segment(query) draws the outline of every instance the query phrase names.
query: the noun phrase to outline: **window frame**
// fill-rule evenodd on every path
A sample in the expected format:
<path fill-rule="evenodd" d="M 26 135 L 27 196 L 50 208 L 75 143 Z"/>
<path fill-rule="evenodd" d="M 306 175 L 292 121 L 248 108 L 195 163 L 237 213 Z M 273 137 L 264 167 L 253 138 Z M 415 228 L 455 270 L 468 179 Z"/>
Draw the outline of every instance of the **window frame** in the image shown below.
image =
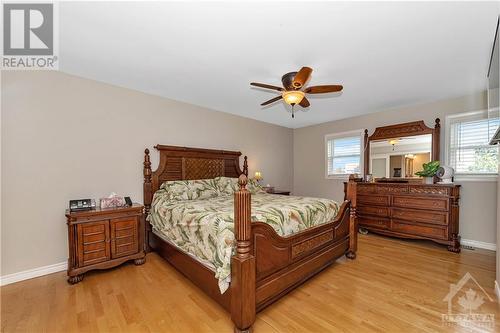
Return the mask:
<path fill-rule="evenodd" d="M 325 172 L 325 179 L 334 179 L 347 180 L 350 174 L 336 174 L 328 175 L 328 141 L 334 139 L 339 139 L 344 138 L 355 137 L 360 136 L 360 174 L 363 175 L 364 169 L 364 129 L 355 130 L 335 133 L 326 134 L 324 138 L 324 150 Z"/>
<path fill-rule="evenodd" d="M 488 110 L 477 110 L 470 112 L 464 112 L 446 115 L 445 118 L 445 165 L 451 166 L 450 161 L 450 153 L 451 128 L 453 119 L 463 119 L 469 117 L 471 118 L 479 116 L 484 120 L 488 120 Z M 494 182 L 498 181 L 498 174 L 499 176 L 498 169 L 496 174 L 475 174 L 455 173 L 454 180 L 459 182 L 463 181 L 480 182 Z"/>

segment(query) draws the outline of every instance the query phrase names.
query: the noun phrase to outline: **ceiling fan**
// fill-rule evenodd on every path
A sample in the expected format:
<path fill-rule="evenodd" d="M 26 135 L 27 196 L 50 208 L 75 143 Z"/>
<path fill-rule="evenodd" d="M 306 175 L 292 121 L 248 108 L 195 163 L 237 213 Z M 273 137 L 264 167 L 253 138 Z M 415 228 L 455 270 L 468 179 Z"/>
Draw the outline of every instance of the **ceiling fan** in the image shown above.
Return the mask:
<path fill-rule="evenodd" d="M 292 106 L 292 118 L 294 118 L 294 106 L 297 104 L 304 108 L 311 106 L 308 100 L 305 96 L 307 94 L 316 94 L 336 92 L 342 91 L 343 87 L 342 85 L 321 85 L 308 87 L 302 90 L 310 77 L 313 70 L 309 67 L 303 67 L 297 72 L 290 72 L 282 76 L 281 80 L 284 88 L 276 86 L 261 83 L 251 82 L 252 86 L 275 90 L 281 92 L 281 95 L 260 104 L 262 106 L 264 106 L 283 99 L 288 104 Z"/>

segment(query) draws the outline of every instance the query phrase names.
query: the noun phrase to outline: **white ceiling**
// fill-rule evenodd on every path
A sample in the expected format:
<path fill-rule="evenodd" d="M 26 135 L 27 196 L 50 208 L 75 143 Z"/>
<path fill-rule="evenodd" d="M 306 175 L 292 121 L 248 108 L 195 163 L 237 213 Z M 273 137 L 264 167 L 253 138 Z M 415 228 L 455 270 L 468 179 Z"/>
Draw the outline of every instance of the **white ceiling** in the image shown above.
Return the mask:
<path fill-rule="evenodd" d="M 293 128 L 379 111 L 384 109 L 465 95 L 485 89 L 489 59 L 499 7 L 499 2 L 313 2 L 254 2 L 248 3 L 170 2 L 60 2 L 60 71 L 218 110 Z M 282 101 L 262 109 L 258 104 L 275 96 L 274 92 L 249 87 L 251 80 L 280 86 L 280 78 L 284 73 L 297 70 L 304 64 L 315 69 L 309 84 L 344 84 L 344 93 L 309 97 L 311 105 L 306 112 L 299 112 L 293 120 Z"/>

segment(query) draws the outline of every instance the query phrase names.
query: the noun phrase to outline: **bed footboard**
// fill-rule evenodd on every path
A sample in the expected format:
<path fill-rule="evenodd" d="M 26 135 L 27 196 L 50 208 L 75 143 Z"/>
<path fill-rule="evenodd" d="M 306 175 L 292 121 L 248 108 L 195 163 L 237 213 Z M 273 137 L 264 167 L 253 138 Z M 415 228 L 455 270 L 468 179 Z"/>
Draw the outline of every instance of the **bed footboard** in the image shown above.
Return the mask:
<path fill-rule="evenodd" d="M 355 259 L 357 247 L 357 235 L 355 185 L 353 181 L 348 190 L 348 199 L 342 203 L 337 216 L 333 221 L 304 231 L 289 237 L 280 237 L 269 224 L 251 221 L 250 193 L 245 189 L 247 178 L 243 175 L 239 178 L 240 190 L 234 194 L 236 253 L 232 259 L 231 306 L 231 316 L 237 332 L 249 331 L 255 319 L 255 314 L 331 264 L 337 259 L 343 255 L 351 259 Z"/>
<path fill-rule="evenodd" d="M 252 224 L 253 253 L 256 261 L 256 309 L 259 311 L 334 262 L 337 258 L 349 253 L 349 241 L 350 203 L 346 200 L 341 206 L 338 217 L 332 222 L 309 229 L 292 236 L 284 238 L 277 235 L 273 228 L 267 224 L 258 222 Z"/>

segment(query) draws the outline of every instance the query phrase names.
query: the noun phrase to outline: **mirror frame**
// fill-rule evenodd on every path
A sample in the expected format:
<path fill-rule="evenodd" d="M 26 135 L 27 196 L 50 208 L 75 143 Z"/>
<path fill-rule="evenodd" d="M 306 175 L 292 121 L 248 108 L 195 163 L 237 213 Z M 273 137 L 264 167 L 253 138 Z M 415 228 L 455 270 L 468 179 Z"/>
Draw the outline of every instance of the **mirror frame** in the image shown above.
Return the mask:
<path fill-rule="evenodd" d="M 440 119 L 436 117 L 434 128 L 427 127 L 423 120 L 419 121 L 404 123 L 381 127 L 377 127 L 372 135 L 368 137 L 368 129 L 365 129 L 364 136 L 364 167 L 363 174 L 365 180 L 368 173 L 370 173 L 369 167 L 370 165 L 370 141 L 396 138 L 397 137 L 405 137 L 419 135 L 431 134 L 432 136 L 431 157 L 432 161 L 440 160 Z"/>

